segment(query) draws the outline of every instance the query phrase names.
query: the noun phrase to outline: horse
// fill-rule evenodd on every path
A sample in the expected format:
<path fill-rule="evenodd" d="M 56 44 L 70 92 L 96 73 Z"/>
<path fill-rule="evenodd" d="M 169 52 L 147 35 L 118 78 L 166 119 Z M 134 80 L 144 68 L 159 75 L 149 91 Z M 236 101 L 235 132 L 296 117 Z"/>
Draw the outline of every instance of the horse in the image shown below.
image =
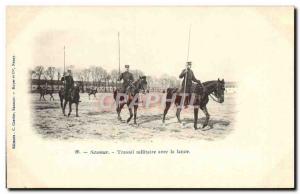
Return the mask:
<path fill-rule="evenodd" d="M 138 98 L 140 90 L 142 90 L 144 94 L 147 87 L 147 85 L 146 76 L 140 76 L 139 79 L 138 79 L 128 86 L 126 94 L 124 93 L 119 93 L 119 91 L 117 88 L 113 93 L 114 99 L 116 102 L 117 106 L 116 110 L 118 115 L 118 120 L 121 120 L 121 116 L 120 115 L 121 111 L 125 104 L 127 104 L 129 111 L 130 115 L 128 119 L 127 118 L 127 122 L 128 124 L 134 115 L 134 123 L 134 124 L 138 124 L 136 122 L 137 111 L 138 107 L 139 98 Z M 134 114 L 132 112 L 132 105 L 134 108 Z"/>
<path fill-rule="evenodd" d="M 94 95 L 94 99 L 96 97 L 97 89 L 93 89 L 89 91 L 88 96 L 89 94 L 89 98 L 90 100 L 90 95 Z"/>
<path fill-rule="evenodd" d="M 59 95 L 61 108 L 63 109 L 63 105 L 64 95 L 64 89 L 65 88 L 61 87 L 58 93 Z"/>
<path fill-rule="evenodd" d="M 223 103 L 224 101 L 225 82 L 224 79 L 220 80 L 220 79 L 217 80 L 204 82 L 203 85 L 206 89 L 206 92 L 203 92 L 203 87 L 199 84 L 193 84 L 191 89 L 192 93 L 192 99 L 190 95 L 186 97 L 183 102 L 182 95 L 178 93 L 179 88 L 168 88 L 167 90 L 166 101 L 166 106 L 164 110 L 162 122 L 165 123 L 165 118 L 168 111 L 173 101 L 172 102 L 174 96 L 172 95 L 176 94 L 175 98 L 175 102 L 174 102 L 177 108 L 176 115 L 177 118 L 179 123 L 181 123 L 180 114 L 180 113 L 182 109 L 182 104 L 184 103 L 185 107 L 187 107 L 187 102 L 190 100 L 189 104 L 194 106 L 194 127 L 195 131 L 197 129 L 198 113 L 199 108 L 203 111 L 206 117 L 205 121 L 202 127 L 202 128 L 207 127 L 210 116 L 210 114 L 209 114 L 206 106 L 209 101 L 209 97 L 207 96 L 211 95 L 214 100 L 219 103 Z M 215 98 L 213 98 L 214 95 Z"/>
<path fill-rule="evenodd" d="M 46 88 L 39 87 L 40 98 L 40 102 L 42 98 L 46 101 L 45 97 L 44 96 L 49 94 L 50 96 L 50 100 L 51 102 L 51 98 L 54 102 L 53 91 L 51 90 L 49 90 Z"/>
<path fill-rule="evenodd" d="M 78 105 L 80 101 L 80 96 L 79 94 L 80 90 L 79 86 L 74 86 L 73 88 L 69 90 L 67 96 L 65 96 L 64 89 L 61 89 L 59 92 L 59 93 L 61 104 L 63 114 L 66 116 L 65 111 L 65 109 L 68 102 L 69 104 L 69 110 L 68 117 L 69 117 L 72 111 L 72 104 L 75 103 L 76 105 L 76 117 L 78 117 Z M 63 100 L 65 100 L 64 102 L 63 104 Z"/>

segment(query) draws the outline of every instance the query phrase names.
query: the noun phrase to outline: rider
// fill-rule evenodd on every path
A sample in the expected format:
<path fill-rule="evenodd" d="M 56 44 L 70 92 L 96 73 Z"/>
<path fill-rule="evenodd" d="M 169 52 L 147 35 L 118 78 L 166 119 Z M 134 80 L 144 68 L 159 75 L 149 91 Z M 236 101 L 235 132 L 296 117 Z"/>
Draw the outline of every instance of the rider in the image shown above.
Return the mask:
<path fill-rule="evenodd" d="M 125 65 L 125 72 L 121 73 L 118 79 L 118 81 L 121 81 L 123 78 L 123 82 L 122 87 L 120 91 L 122 93 L 126 93 L 128 88 L 130 85 L 134 80 L 133 74 L 129 72 L 129 65 Z"/>
<path fill-rule="evenodd" d="M 69 95 L 67 94 L 70 94 L 70 91 L 73 89 L 74 85 L 74 81 L 72 76 L 72 72 L 71 69 L 68 69 L 67 72 L 67 74 L 64 73 L 64 75 L 61 79 L 61 80 L 64 84 L 65 88 L 64 92 L 65 98 Z"/>
<path fill-rule="evenodd" d="M 191 92 L 192 82 L 195 82 L 201 85 L 203 89 L 203 92 L 205 92 L 205 88 L 201 82 L 200 80 L 196 79 L 192 70 L 191 69 L 192 62 L 187 62 L 186 67 L 187 68 L 183 70 L 179 76 L 180 79 L 184 78 L 182 82 L 181 93 L 184 93 L 189 95 L 190 97 Z"/>

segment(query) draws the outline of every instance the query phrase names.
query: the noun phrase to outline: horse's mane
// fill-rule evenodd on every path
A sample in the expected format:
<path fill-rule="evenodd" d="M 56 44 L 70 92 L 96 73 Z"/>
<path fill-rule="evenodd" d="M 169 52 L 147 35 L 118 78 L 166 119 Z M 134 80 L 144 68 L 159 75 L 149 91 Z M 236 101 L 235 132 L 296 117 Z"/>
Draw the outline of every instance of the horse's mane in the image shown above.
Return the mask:
<path fill-rule="evenodd" d="M 139 81 L 143 79 L 139 77 L 139 78 L 134 81 L 133 80 L 133 84 L 135 84 L 139 82 Z"/>
<path fill-rule="evenodd" d="M 206 86 L 213 84 L 218 81 L 214 80 L 212 80 L 210 81 L 203 82 L 203 85 Z"/>

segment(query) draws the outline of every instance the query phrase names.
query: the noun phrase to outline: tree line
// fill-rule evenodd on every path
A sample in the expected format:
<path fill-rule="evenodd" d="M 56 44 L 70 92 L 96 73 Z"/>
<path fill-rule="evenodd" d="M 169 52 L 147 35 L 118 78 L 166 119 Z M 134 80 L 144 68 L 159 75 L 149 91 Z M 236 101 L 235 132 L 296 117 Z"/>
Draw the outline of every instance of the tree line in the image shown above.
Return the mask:
<path fill-rule="evenodd" d="M 82 89 L 84 93 L 84 88 L 99 87 L 103 87 L 105 91 L 109 87 L 117 88 L 120 84 L 118 81 L 119 75 L 119 71 L 116 69 L 109 71 L 100 66 L 92 66 L 82 69 L 77 69 L 71 66 L 74 81 L 81 83 Z M 40 88 L 43 84 L 47 83 L 47 86 L 51 88 L 54 92 L 54 87 L 55 85 L 59 87 L 62 83 L 60 81 L 63 75 L 63 69 L 51 66 L 45 66 L 39 65 L 29 71 L 31 83 L 31 91 L 33 84 L 34 80 L 36 80 L 37 87 Z M 168 87 L 178 87 L 180 84 L 180 80 L 176 77 L 165 74 L 159 77 L 150 76 L 146 75 L 148 84 L 148 89 L 157 90 L 165 89 Z M 135 81 L 140 76 L 145 76 L 144 72 L 138 69 L 134 69 L 129 71 L 133 74 Z"/>

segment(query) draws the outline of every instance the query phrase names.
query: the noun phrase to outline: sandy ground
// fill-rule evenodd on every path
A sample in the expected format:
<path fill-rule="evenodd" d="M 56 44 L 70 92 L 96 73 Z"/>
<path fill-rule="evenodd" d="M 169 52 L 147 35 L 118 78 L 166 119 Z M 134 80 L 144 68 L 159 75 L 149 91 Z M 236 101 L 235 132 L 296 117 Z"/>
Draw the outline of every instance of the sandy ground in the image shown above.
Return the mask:
<path fill-rule="evenodd" d="M 194 139 L 205 140 L 209 141 L 224 138 L 232 132 L 234 128 L 235 108 L 235 93 L 226 93 L 224 103 L 220 104 L 211 99 L 208 104 L 208 110 L 211 116 L 208 128 L 195 130 L 193 128 L 193 109 L 189 108 L 182 111 L 181 115 L 184 125 L 180 125 L 175 116 L 175 108 L 173 105 L 168 113 L 165 125 L 161 123 L 163 108 L 157 104 L 150 108 L 139 107 L 138 112 L 137 121 L 138 125 L 133 125 L 133 118 L 128 125 L 125 121 L 129 116 L 128 108 L 125 106 L 121 113 L 123 121 L 117 120 L 117 114 L 115 111 L 115 104 L 113 104 L 111 109 L 101 109 L 100 104 L 101 99 L 104 98 L 104 94 L 97 94 L 96 98 L 93 97 L 89 98 L 87 93 L 80 93 L 81 102 L 79 105 L 79 117 L 75 117 L 75 104 L 73 104 L 73 110 L 71 116 L 67 117 L 62 114 L 58 94 L 54 94 L 55 101 L 49 101 L 50 96 L 46 96 L 46 101 L 39 101 L 39 94 L 32 94 L 33 127 L 36 132 L 44 138 L 67 139 L 88 139 L 92 138 L 102 140 L 123 141 L 133 141 L 150 140 L 154 138 Z M 201 128 L 204 121 L 204 114 L 200 109 L 199 114 L 198 128 Z M 106 97 L 106 104 L 113 103 L 111 97 Z M 68 106 L 65 111 L 68 112 Z"/>

